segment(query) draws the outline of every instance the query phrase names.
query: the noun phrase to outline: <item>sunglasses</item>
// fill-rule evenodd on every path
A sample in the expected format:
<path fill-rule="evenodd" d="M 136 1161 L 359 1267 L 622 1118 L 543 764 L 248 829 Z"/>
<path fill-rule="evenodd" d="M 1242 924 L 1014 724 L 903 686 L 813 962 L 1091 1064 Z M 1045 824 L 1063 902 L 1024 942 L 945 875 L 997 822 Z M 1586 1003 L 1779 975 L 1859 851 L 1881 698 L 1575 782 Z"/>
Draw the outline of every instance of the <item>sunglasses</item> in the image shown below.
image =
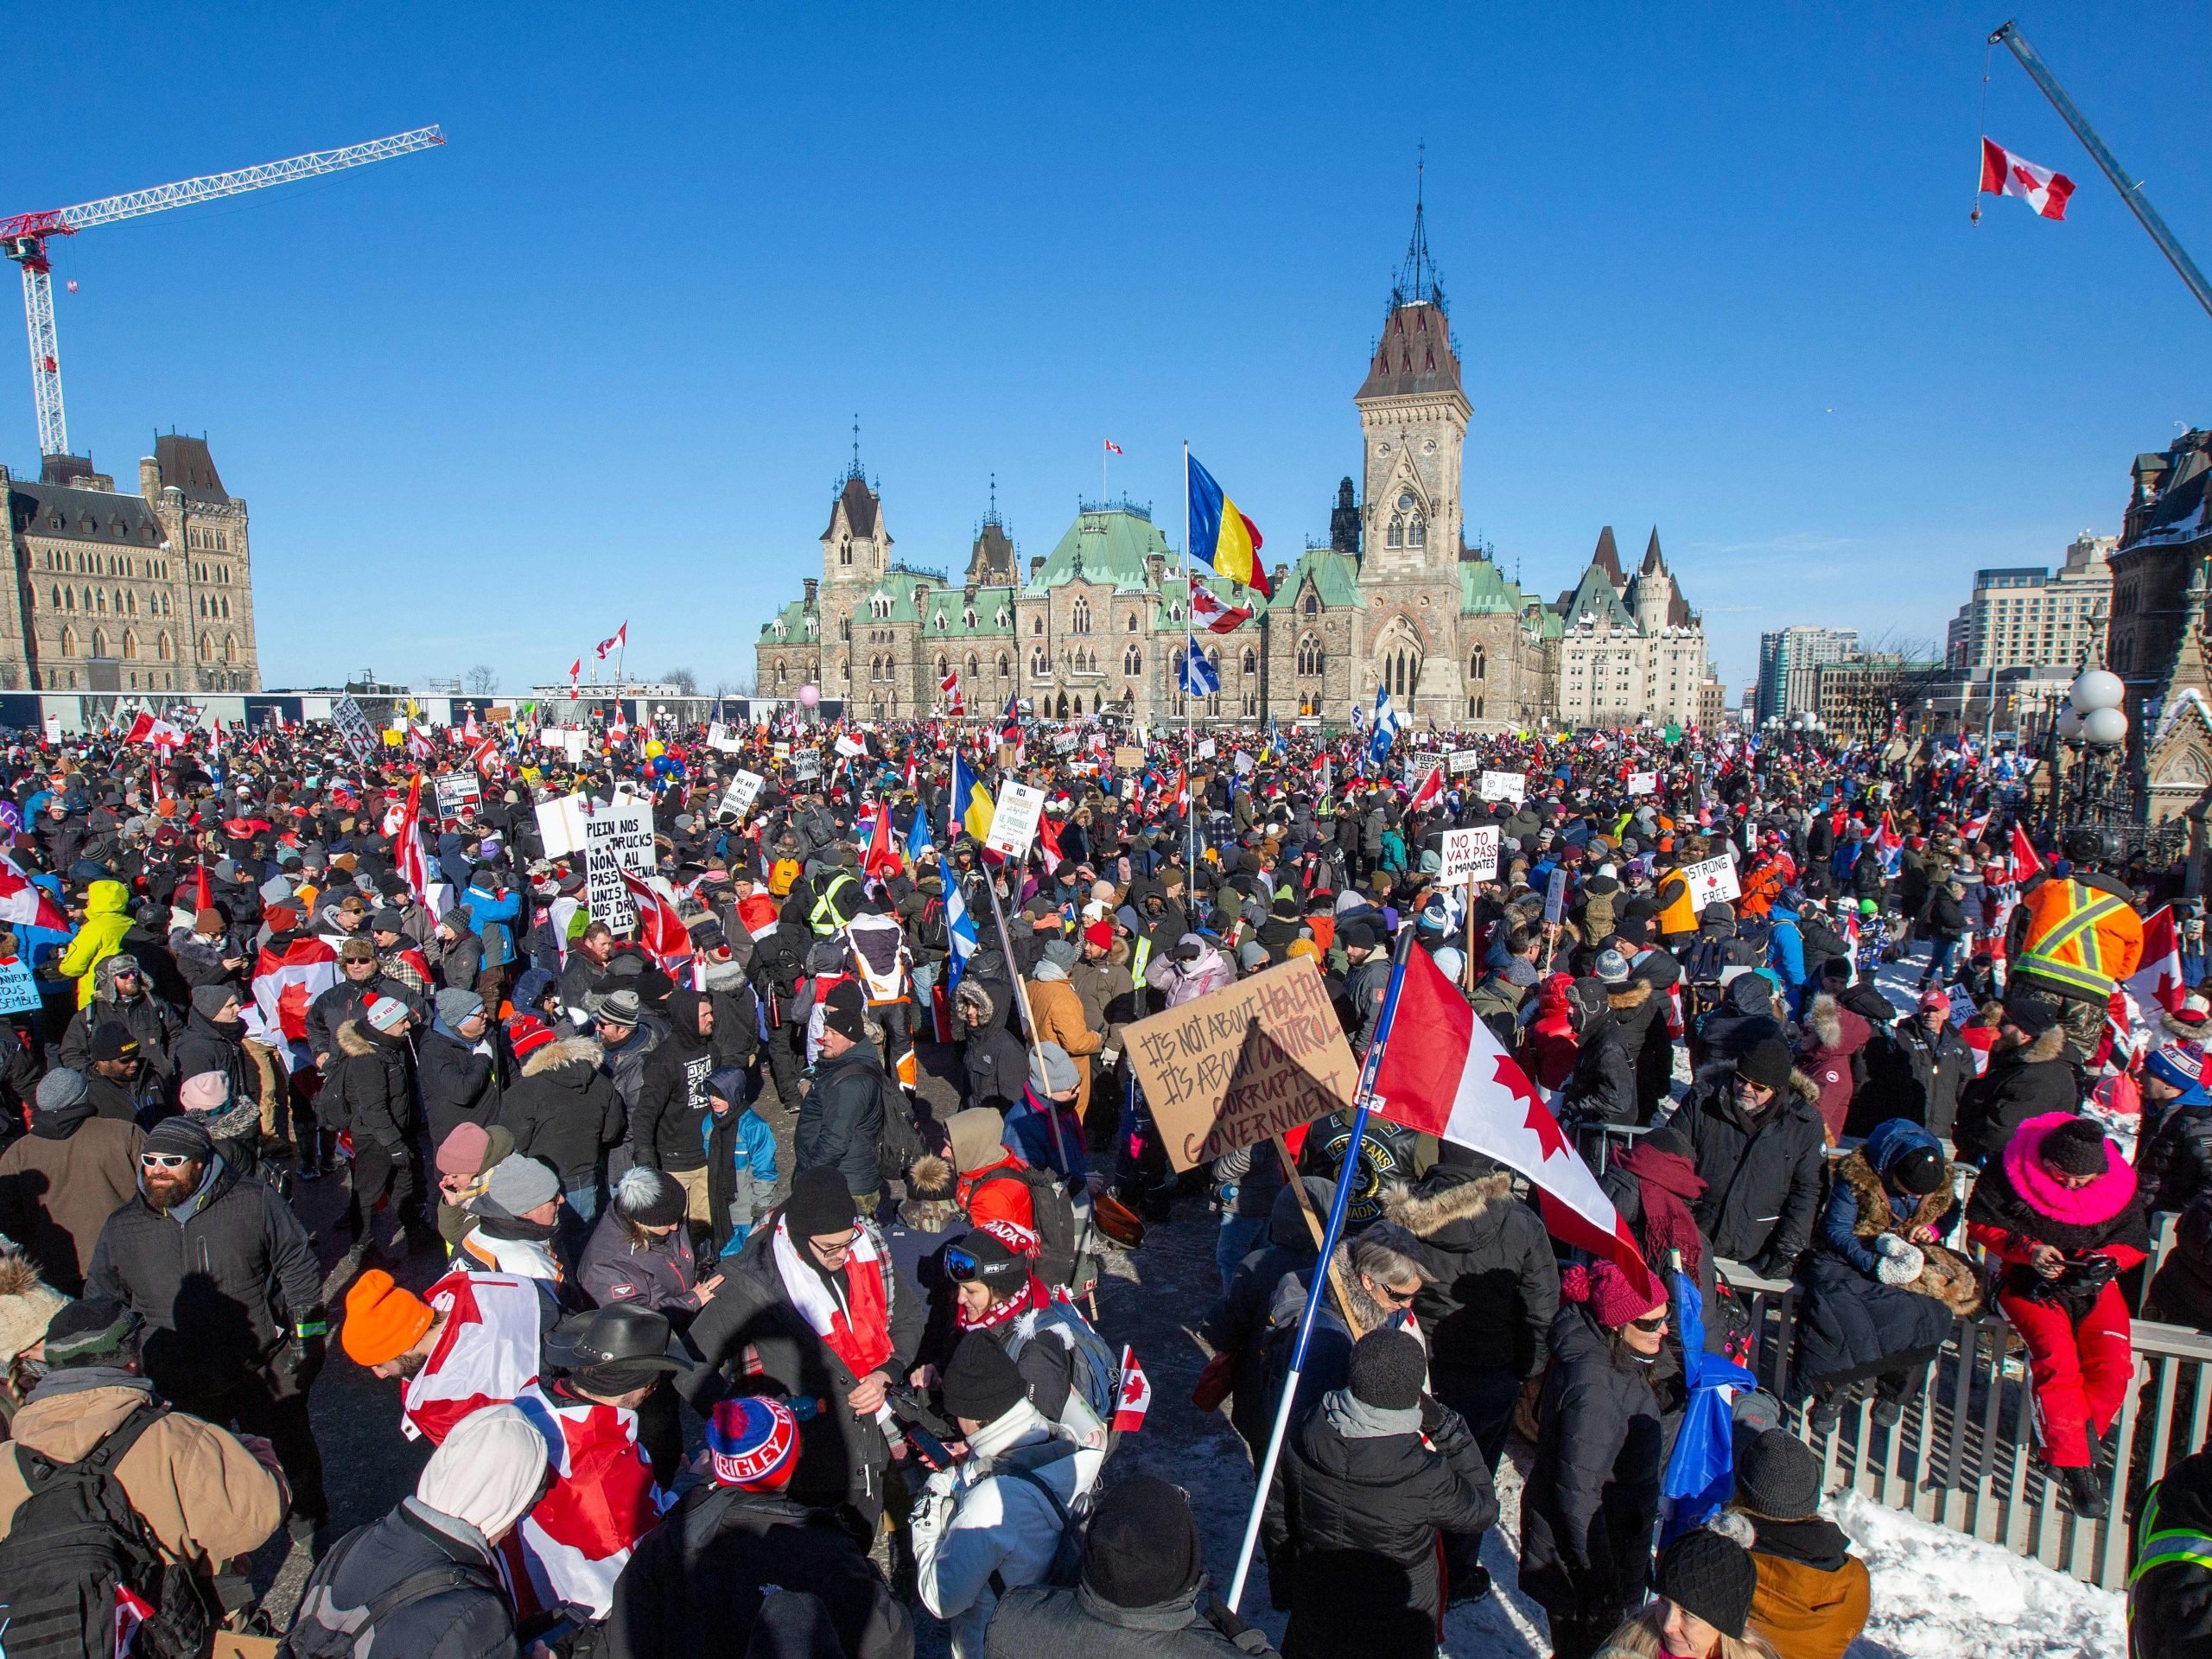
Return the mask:
<path fill-rule="evenodd" d="M 856 1224 L 849 1232 L 838 1237 L 835 1243 L 824 1245 L 815 1239 L 809 1239 L 819 1253 L 829 1254 L 849 1250 L 861 1235 L 861 1230 Z"/>
<path fill-rule="evenodd" d="M 1375 1294 L 1393 1306 L 1407 1306 L 1411 1305 L 1418 1294 L 1418 1287 L 1402 1291 L 1388 1285 L 1377 1285 L 1374 1287 Z"/>
<path fill-rule="evenodd" d="M 1665 1329 L 1670 1322 L 1669 1314 L 1662 1313 L 1657 1314 L 1634 1319 L 1628 1323 L 1633 1329 L 1647 1333 L 1655 1333 Z"/>
<path fill-rule="evenodd" d="M 196 1160 L 185 1154 L 154 1154 L 142 1153 L 139 1160 L 143 1167 L 168 1170 L 180 1168 Z"/>

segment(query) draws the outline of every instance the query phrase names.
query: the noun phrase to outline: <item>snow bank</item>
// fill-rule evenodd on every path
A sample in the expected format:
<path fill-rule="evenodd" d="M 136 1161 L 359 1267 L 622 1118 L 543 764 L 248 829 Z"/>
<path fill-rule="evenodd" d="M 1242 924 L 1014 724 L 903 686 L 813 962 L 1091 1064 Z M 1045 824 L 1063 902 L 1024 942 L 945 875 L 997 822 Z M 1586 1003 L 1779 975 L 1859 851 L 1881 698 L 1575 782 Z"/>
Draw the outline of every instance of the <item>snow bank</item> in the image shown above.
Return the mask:
<path fill-rule="evenodd" d="M 1846 1659 L 1981 1659 L 2000 1651 L 2008 1659 L 2070 1659 L 2125 1654 L 2126 1644 L 2124 1597 L 2094 1588 L 1997 1546 L 1919 1520 L 1847 1491 L 1824 1506 L 1868 1564 L 1872 1580 L 1872 1613 L 1864 1634 L 1849 1649 Z"/>

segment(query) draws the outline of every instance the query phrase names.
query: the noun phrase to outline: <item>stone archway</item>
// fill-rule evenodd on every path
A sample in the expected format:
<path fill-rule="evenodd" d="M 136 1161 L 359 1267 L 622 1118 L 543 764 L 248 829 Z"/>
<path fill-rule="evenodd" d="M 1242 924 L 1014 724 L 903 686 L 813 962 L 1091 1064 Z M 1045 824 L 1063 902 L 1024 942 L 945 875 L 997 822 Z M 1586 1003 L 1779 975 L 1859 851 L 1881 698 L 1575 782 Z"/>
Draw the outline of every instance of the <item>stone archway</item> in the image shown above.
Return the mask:
<path fill-rule="evenodd" d="M 1395 704 L 1402 710 L 1409 709 L 1418 688 L 1422 664 L 1428 652 L 1419 630 L 1402 613 L 1392 617 L 1377 633 L 1370 655 L 1375 682 L 1389 690 Z"/>

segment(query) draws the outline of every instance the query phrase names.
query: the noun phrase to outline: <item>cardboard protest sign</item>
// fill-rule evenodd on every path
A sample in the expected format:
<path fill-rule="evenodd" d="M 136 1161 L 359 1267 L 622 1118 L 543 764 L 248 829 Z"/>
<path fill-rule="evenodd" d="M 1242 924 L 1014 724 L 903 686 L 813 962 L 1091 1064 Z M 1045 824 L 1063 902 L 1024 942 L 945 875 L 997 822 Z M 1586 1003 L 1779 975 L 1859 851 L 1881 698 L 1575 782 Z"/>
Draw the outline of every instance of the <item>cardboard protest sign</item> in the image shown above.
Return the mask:
<path fill-rule="evenodd" d="M 1446 830 L 1441 840 L 1440 883 L 1447 884 L 1471 880 L 1494 880 L 1498 873 L 1501 832 L 1497 825 Z"/>
<path fill-rule="evenodd" d="M 1042 790 L 1026 784 L 1007 781 L 998 798 L 992 822 L 984 841 L 986 849 L 1000 852 L 1017 861 L 1025 858 L 1036 833 L 1046 798 Z"/>
<path fill-rule="evenodd" d="M 0 1015 L 35 1012 L 41 1008 L 42 1001 L 39 988 L 29 965 L 19 958 L 11 957 L 0 961 Z"/>
<path fill-rule="evenodd" d="M 1632 797 L 1655 794 L 1657 789 L 1658 775 L 1656 771 L 1630 772 L 1627 781 L 1628 794 Z"/>
<path fill-rule="evenodd" d="M 1740 886 L 1732 859 L 1724 855 L 1682 867 L 1680 873 L 1689 885 L 1693 906 L 1699 909 L 1712 902 L 1732 902 L 1741 895 Z"/>
<path fill-rule="evenodd" d="M 587 879 L 588 907 L 594 919 L 604 921 L 619 935 L 635 925 L 637 912 L 620 874 L 626 868 L 641 879 L 650 876 L 655 867 L 653 815 L 650 801 L 626 796 L 591 814 L 584 822 L 582 846 Z"/>
<path fill-rule="evenodd" d="M 841 756 L 851 758 L 865 755 L 867 750 L 866 745 L 861 739 L 841 734 L 835 740 L 836 752 Z"/>
<path fill-rule="evenodd" d="M 1311 960 L 1301 957 L 1127 1027 L 1125 1046 L 1174 1169 L 1185 1171 L 1222 1154 L 1298 1128 L 1353 1103 L 1359 1070 L 1332 1007 L 1325 982 Z"/>
<path fill-rule="evenodd" d="M 749 771 L 739 770 L 734 775 L 716 810 L 716 817 L 731 817 L 741 822 L 763 787 L 764 780 L 761 776 Z"/>
<path fill-rule="evenodd" d="M 349 694 L 334 700 L 331 709 L 333 721 L 356 760 L 365 763 L 378 746 L 374 732 L 355 698 Z"/>
<path fill-rule="evenodd" d="M 1484 801 L 1501 800 L 1519 804 L 1525 797 L 1526 781 L 1524 773 L 1484 770 L 1479 775 L 1478 797 Z"/>
<path fill-rule="evenodd" d="M 1080 740 L 1077 732 L 1059 732 L 1053 735 L 1052 747 L 1056 753 L 1069 753 L 1074 752 Z"/>
<path fill-rule="evenodd" d="M 1217 751 L 1217 746 L 1215 739 L 1210 737 L 1198 743 L 1195 751 L 1196 758 L 1203 760 L 1214 758 Z"/>
<path fill-rule="evenodd" d="M 1127 745 L 1116 747 L 1113 755 L 1113 765 L 1117 771 L 1135 772 L 1141 770 L 1144 764 L 1144 751 L 1139 747 Z"/>
<path fill-rule="evenodd" d="M 1456 775 L 1479 770 L 1482 758 L 1479 750 L 1454 750 L 1449 753 L 1446 762 L 1448 772 Z"/>

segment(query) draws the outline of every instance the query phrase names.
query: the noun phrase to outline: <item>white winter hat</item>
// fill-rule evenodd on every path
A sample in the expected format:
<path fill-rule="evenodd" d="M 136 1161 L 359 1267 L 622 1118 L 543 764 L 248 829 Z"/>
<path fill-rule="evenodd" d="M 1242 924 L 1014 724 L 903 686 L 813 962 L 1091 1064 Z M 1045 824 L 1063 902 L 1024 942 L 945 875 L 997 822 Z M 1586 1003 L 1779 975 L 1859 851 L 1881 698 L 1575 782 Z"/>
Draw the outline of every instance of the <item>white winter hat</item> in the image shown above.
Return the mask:
<path fill-rule="evenodd" d="M 419 1478 L 416 1496 L 428 1508 L 471 1524 L 488 1540 L 499 1539 L 533 1505 L 539 1495 L 548 1462 L 547 1441 L 518 1408 L 505 1403 L 482 1408 L 462 1418 L 435 1452 Z"/>

